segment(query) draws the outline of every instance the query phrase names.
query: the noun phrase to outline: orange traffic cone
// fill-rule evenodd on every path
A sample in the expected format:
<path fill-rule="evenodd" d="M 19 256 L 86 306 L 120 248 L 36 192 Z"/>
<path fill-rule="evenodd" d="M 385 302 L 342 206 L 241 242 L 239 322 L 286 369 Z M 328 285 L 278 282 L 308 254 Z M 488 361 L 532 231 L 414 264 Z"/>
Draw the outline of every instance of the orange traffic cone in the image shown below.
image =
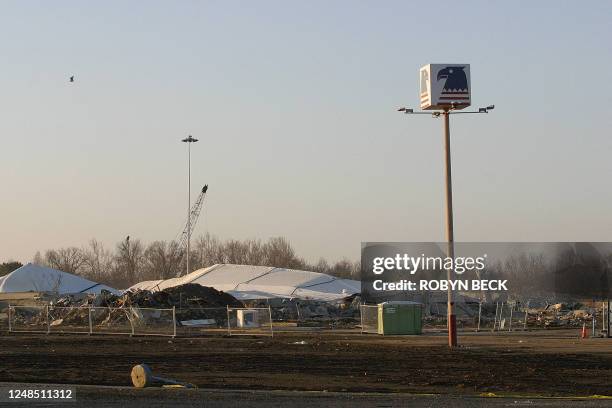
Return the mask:
<path fill-rule="evenodd" d="M 583 327 L 581 333 L 581 339 L 586 339 L 588 337 L 586 327 L 586 323 L 583 323 Z"/>

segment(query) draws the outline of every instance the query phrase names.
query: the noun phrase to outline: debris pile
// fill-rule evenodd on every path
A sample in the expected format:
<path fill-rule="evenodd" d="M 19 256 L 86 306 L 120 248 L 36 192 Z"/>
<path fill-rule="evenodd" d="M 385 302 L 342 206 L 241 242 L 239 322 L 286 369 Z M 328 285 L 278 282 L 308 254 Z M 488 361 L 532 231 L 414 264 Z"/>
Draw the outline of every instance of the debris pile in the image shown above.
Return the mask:
<path fill-rule="evenodd" d="M 513 301 L 481 303 L 479 311 L 479 303 L 470 303 L 455 305 L 455 312 L 457 316 L 457 326 L 461 328 L 483 328 L 518 329 L 579 328 L 586 324 L 592 323 L 593 319 L 600 319 L 602 310 L 598 303 L 586 304 L 578 302 L 572 302 L 556 303 L 550 300 L 539 299 L 524 303 Z M 446 324 L 445 308 L 439 307 L 423 317 L 424 326 L 444 328 Z M 477 323 L 480 315 L 480 324 Z"/>
<path fill-rule="evenodd" d="M 272 315 L 272 320 L 276 322 L 297 322 L 299 326 L 326 327 L 336 327 L 340 326 L 345 327 L 356 327 L 360 321 L 359 303 L 361 299 L 356 295 L 334 302 L 328 302 L 311 300 L 295 299 L 280 299 L 252 300 L 247 303 L 247 307 L 266 307 L 270 306 Z"/>
<path fill-rule="evenodd" d="M 227 318 L 226 307 L 243 307 L 242 303 L 229 294 L 215 289 L 197 284 L 186 284 L 155 292 L 144 290 L 130 291 L 118 296 L 103 289 L 99 295 L 72 294 L 50 301 L 47 309 L 36 308 L 26 309 L 18 309 L 18 313 L 14 313 L 14 323 L 26 326 L 44 326 L 48 324 L 52 330 L 62 330 L 68 327 L 79 328 L 88 327 L 90 321 L 95 328 L 126 327 L 153 325 L 169 325 L 173 320 L 172 313 L 159 310 L 175 308 L 177 324 L 181 326 L 181 321 L 188 321 L 196 319 L 208 319 L 216 324 L 226 324 Z"/>
<path fill-rule="evenodd" d="M 585 322 L 590 322 L 597 313 L 597 308 L 586 307 L 579 303 L 560 303 L 548 305 L 542 308 L 528 309 L 528 325 L 547 328 L 562 327 L 582 327 Z"/>
<path fill-rule="evenodd" d="M 229 294 L 210 287 L 190 283 L 165 289 L 160 291 L 153 292 L 145 290 L 130 291 L 118 296 L 104 290 L 98 295 L 71 295 L 60 298 L 53 304 L 58 307 L 90 306 L 99 307 L 121 308 L 130 307 L 153 308 L 194 308 L 227 307 L 243 307 L 242 303 Z"/>

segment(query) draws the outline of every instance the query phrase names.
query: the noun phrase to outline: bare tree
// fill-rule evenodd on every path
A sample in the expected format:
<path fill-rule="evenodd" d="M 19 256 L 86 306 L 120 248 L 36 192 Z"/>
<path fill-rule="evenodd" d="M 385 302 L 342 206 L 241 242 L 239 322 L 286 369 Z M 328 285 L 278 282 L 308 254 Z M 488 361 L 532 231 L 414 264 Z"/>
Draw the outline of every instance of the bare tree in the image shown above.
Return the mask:
<path fill-rule="evenodd" d="M 155 241 L 148 246 L 144 253 L 144 257 L 143 278 L 151 280 L 156 279 L 166 279 L 177 276 L 180 272 L 182 253 L 178 249 L 178 244 L 175 240 L 168 243 L 165 241 Z"/>
<path fill-rule="evenodd" d="M 192 261 L 192 265 L 194 265 L 194 269 L 198 269 L 208 267 L 220 263 L 224 263 L 225 259 L 223 255 L 222 246 L 219 239 L 207 233 L 197 239 L 193 248 Z"/>
<path fill-rule="evenodd" d="M 343 259 L 343 260 L 336 262 L 328 273 L 341 278 L 350 279 L 359 272 L 357 264 L 352 262 L 347 259 Z"/>
<path fill-rule="evenodd" d="M 265 262 L 266 266 L 270 266 L 288 268 L 300 268 L 306 266 L 303 260 L 297 257 L 293 248 L 286 238 L 282 237 L 276 237 L 274 238 L 270 238 L 263 246 L 263 251 L 265 255 Z"/>
<path fill-rule="evenodd" d="M 74 247 L 46 251 L 44 258 L 38 252 L 33 259 L 36 263 L 71 273 L 80 273 L 97 282 L 120 288 L 128 287 L 144 279 L 166 279 L 182 274 L 185 268 L 186 258 L 184 250 L 179 249 L 176 241 L 156 241 L 145 247 L 139 240 L 127 238 L 116 245 L 114 253 L 104 248 L 103 244 L 92 238 L 87 248 L 79 249 Z M 208 233 L 197 238 L 192 246 L 191 261 L 194 270 L 224 263 L 267 266 L 296 269 L 310 270 L 343 278 L 357 279 L 361 264 L 346 259 L 330 265 L 323 257 L 314 265 L 310 265 L 296 255 L 295 250 L 285 237 L 274 237 L 265 242 L 255 239 L 222 241 Z"/>
<path fill-rule="evenodd" d="M 85 259 L 83 266 L 83 275 L 96 282 L 105 282 L 109 279 L 114 267 L 114 262 L 113 255 L 105 248 L 103 244 L 93 238 L 89 243 L 89 247 L 83 250 Z"/>
<path fill-rule="evenodd" d="M 227 240 L 223 246 L 223 252 L 226 263 L 235 264 L 246 264 L 248 257 L 248 245 L 240 241 L 236 240 Z"/>
<path fill-rule="evenodd" d="M 328 273 L 330 269 L 330 267 L 328 263 L 324 258 L 320 258 L 317 263 L 317 264 L 311 266 L 309 269 L 316 272 L 323 273 Z"/>
<path fill-rule="evenodd" d="M 265 256 L 264 247 L 260 240 L 251 239 L 244 242 L 246 256 L 244 260 L 244 264 L 251 265 L 262 265 L 265 260 Z"/>
<path fill-rule="evenodd" d="M 144 248 L 139 239 L 130 240 L 128 235 L 127 239 L 117 244 L 115 258 L 115 267 L 113 279 L 116 285 L 124 286 L 127 287 L 137 283 L 142 268 Z"/>
<path fill-rule="evenodd" d="M 52 268 L 62 271 L 74 274 L 79 274 L 81 268 L 85 261 L 85 257 L 83 252 L 80 248 L 73 247 L 61 248 L 57 250 L 50 250 L 45 253 L 45 263 Z"/>
<path fill-rule="evenodd" d="M 40 251 L 37 251 L 33 258 L 32 262 L 35 264 L 42 266 L 47 266 L 44 258 L 41 254 Z"/>

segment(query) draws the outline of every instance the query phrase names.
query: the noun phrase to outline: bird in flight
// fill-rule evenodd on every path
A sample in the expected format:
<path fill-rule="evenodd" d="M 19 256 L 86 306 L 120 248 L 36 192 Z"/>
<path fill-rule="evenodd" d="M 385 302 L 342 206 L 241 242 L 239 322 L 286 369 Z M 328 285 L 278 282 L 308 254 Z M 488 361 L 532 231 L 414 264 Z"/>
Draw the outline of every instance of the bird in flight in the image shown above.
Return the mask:
<path fill-rule="evenodd" d="M 73 74 L 71 77 L 70 75 L 69 82 L 73 83 L 74 82 L 74 78 L 75 78 Z"/>

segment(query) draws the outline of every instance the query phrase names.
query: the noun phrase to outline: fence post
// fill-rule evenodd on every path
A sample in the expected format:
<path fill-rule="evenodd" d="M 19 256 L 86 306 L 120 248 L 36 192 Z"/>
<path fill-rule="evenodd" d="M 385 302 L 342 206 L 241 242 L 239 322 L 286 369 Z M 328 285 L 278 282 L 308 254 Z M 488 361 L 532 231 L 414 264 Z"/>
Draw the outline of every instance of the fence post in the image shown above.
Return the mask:
<path fill-rule="evenodd" d="M 605 323 L 605 312 L 606 314 L 605 306 L 605 302 L 602 302 L 602 332 L 604 332 L 606 328 Z"/>
<path fill-rule="evenodd" d="M 513 310 L 515 305 L 509 306 L 510 308 L 510 318 L 509 327 L 508 331 L 511 332 L 512 328 L 512 324 Z"/>
<path fill-rule="evenodd" d="M 130 337 L 134 336 L 135 332 L 133 321 L 133 316 L 129 315 L 132 311 L 131 307 L 130 309 L 125 311 L 128 317 L 128 321 L 130 322 L 131 328 L 131 332 Z M 110 310 L 109 308 L 109 312 L 110 314 Z"/>
<path fill-rule="evenodd" d="M 595 337 L 596 333 L 595 326 L 596 328 L 596 320 L 595 313 L 593 313 L 592 322 L 592 337 Z"/>
<path fill-rule="evenodd" d="M 524 322 L 524 326 L 523 330 L 527 330 L 528 313 L 528 305 L 527 306 L 524 310 L 525 315 Z"/>
<path fill-rule="evenodd" d="M 88 313 L 89 331 L 89 335 L 92 335 L 93 333 L 92 316 L 92 308 L 91 305 L 88 309 Z"/>
<path fill-rule="evenodd" d="M 12 320 L 11 311 L 12 307 L 9 302 L 8 311 L 8 317 L 9 333 L 12 332 Z"/>
<path fill-rule="evenodd" d="M 177 337 L 176 336 L 177 329 L 176 314 L 176 308 L 174 305 L 172 310 L 173 316 L 173 338 Z"/>
<path fill-rule="evenodd" d="M 363 318 L 362 305 L 360 301 L 359 308 L 360 316 L 360 320 L 361 334 L 365 333 L 364 332 L 363 327 Z"/>
<path fill-rule="evenodd" d="M 226 305 L 227 315 L 227 319 L 228 335 L 231 336 L 231 331 L 230 318 L 230 314 L 229 305 Z"/>
<path fill-rule="evenodd" d="M 49 305 L 46 305 L 46 318 L 47 330 L 47 334 L 51 333 L 50 332 L 49 309 Z"/>
<path fill-rule="evenodd" d="M 476 332 L 479 332 L 480 330 L 481 319 L 482 301 L 480 301 L 479 304 L 478 319 Z"/>
<path fill-rule="evenodd" d="M 272 314 L 270 305 L 268 305 L 268 307 L 270 323 L 271 337 L 275 336 L 274 335 L 273 329 Z"/>
<path fill-rule="evenodd" d="M 496 328 L 497 323 L 497 319 L 499 306 L 499 302 L 496 302 L 496 308 L 495 312 L 494 325 L 492 329 L 492 332 L 494 332 Z"/>

